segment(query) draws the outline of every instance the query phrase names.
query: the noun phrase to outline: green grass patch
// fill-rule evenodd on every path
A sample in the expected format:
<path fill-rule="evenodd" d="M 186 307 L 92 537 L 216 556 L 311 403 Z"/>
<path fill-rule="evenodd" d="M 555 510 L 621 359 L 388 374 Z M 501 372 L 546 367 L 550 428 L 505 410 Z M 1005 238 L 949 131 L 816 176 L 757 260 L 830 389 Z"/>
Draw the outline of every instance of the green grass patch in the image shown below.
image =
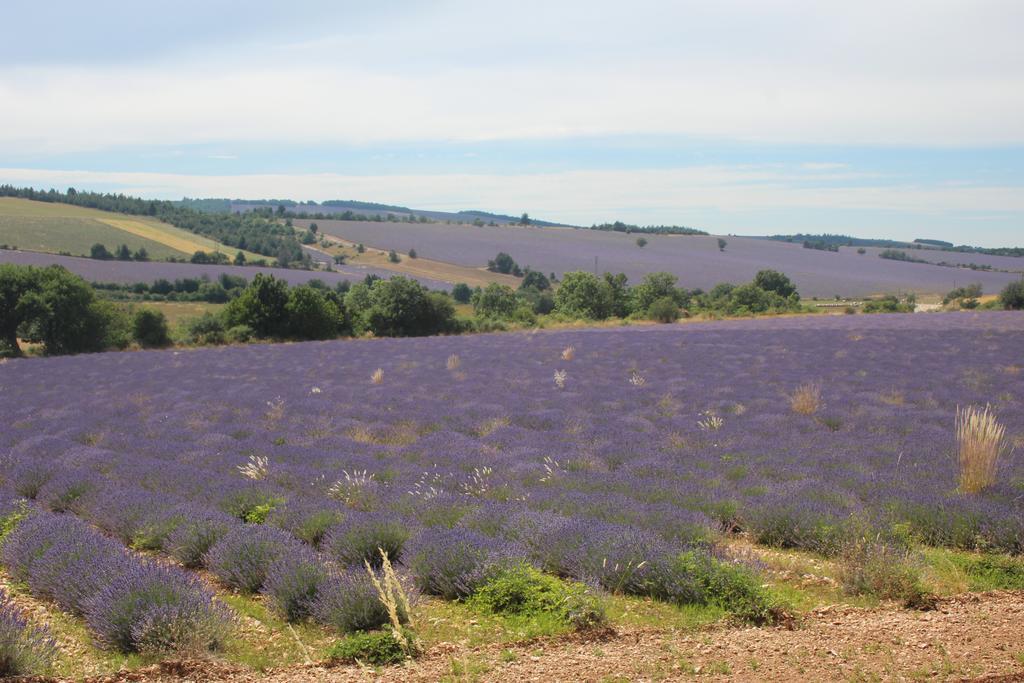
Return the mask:
<path fill-rule="evenodd" d="M 330 647 L 327 654 L 328 659 L 340 662 L 369 664 L 376 666 L 392 665 L 402 663 L 408 656 L 403 646 L 391 631 L 375 631 L 373 632 L 352 634 Z M 404 634 L 408 642 L 415 642 L 411 631 L 405 630 Z"/>
<path fill-rule="evenodd" d="M 531 621 L 553 619 L 578 630 L 599 627 L 607 621 L 602 600 L 581 583 L 565 581 L 543 573 L 528 565 L 522 564 L 503 569 L 478 589 L 468 602 L 471 607 L 484 613 L 503 615 L 510 618 Z"/>
<path fill-rule="evenodd" d="M 995 554 L 977 553 L 938 548 L 923 549 L 923 555 L 928 566 L 930 579 L 935 585 L 937 591 L 946 594 L 968 591 L 1011 590 L 1024 590 L 1024 558 Z"/>

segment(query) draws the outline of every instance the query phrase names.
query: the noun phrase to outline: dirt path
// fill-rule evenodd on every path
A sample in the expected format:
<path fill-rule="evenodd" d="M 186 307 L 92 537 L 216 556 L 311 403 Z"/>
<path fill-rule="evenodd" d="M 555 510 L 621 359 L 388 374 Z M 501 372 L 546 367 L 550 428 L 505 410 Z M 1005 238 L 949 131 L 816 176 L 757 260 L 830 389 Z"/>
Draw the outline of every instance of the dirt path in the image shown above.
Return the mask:
<path fill-rule="evenodd" d="M 536 642 L 507 648 L 491 646 L 470 650 L 440 645 L 412 665 L 374 671 L 351 666 L 328 668 L 313 665 L 258 674 L 201 662 L 159 666 L 106 680 L 172 680 L 287 683 L 321 681 L 435 681 L 440 679 L 494 681 L 647 681 L 704 678 L 747 681 L 786 680 L 790 681 L 961 680 L 1024 681 L 1024 592 L 994 592 L 943 600 L 935 611 L 919 612 L 897 609 L 824 608 L 808 614 L 797 629 L 718 628 L 700 633 L 643 630 Z"/>

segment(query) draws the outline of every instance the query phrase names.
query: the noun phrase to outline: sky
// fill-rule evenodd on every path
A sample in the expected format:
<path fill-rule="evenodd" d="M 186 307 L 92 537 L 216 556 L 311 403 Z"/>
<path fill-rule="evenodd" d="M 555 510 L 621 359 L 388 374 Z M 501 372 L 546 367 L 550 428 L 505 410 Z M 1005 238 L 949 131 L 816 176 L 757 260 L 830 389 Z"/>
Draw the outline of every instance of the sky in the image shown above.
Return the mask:
<path fill-rule="evenodd" d="M 986 246 L 1024 245 L 1024 1 L 1014 0 L 757 0 L 589 2 L 454 0 L 232 2 L 95 0 L 83 2 L 11 3 L 0 26 L 0 183 L 113 191 L 158 198 L 206 197 L 364 200 L 435 210 L 478 209 L 585 225 L 608 221 L 688 225 L 720 234 L 837 233 L 904 239 L 925 237 Z"/>

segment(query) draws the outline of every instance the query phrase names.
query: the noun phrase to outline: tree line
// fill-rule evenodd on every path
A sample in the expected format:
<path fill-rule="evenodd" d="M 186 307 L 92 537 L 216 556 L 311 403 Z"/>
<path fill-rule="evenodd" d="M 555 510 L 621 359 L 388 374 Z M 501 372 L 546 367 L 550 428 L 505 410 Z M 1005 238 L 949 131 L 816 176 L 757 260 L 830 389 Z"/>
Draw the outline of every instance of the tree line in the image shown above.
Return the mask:
<path fill-rule="evenodd" d="M 65 193 L 53 189 L 42 191 L 31 188 L 19 188 L 9 185 L 0 185 L 0 196 L 15 197 L 37 201 L 67 204 L 132 215 L 149 216 L 232 247 L 265 255 L 275 260 L 279 267 L 289 267 L 295 264 L 308 264 L 309 258 L 304 252 L 292 228 L 275 220 L 270 212 L 253 212 L 242 214 L 205 213 L 168 201 L 143 199 L 120 194 L 108 194 L 80 191 L 70 187 Z"/>

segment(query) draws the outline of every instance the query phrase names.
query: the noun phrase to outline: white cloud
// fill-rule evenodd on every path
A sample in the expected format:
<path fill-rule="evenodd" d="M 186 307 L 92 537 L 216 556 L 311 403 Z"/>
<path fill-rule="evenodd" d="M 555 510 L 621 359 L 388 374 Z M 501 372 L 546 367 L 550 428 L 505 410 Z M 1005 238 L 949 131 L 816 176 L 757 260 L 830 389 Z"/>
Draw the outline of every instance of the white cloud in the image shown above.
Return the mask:
<path fill-rule="evenodd" d="M 217 40 L 161 58 L 70 64 L 7 63 L 0 70 L 0 151 L 41 153 L 126 145 L 182 144 L 244 140 L 367 143 L 383 141 L 545 138 L 599 134 L 678 134 L 788 142 L 850 144 L 980 145 L 1024 142 L 1024 51 L 1019 36 L 1024 4 L 987 1 L 820 3 L 806 0 L 770 3 L 725 0 L 719 3 L 691 2 L 582 3 L 534 2 L 507 4 L 447 2 L 411 14 L 390 12 L 386 22 L 363 21 L 357 34 L 347 31 L 344 20 L 311 25 L 309 39 L 277 45 L 271 29 L 259 41 L 219 44 Z"/>

